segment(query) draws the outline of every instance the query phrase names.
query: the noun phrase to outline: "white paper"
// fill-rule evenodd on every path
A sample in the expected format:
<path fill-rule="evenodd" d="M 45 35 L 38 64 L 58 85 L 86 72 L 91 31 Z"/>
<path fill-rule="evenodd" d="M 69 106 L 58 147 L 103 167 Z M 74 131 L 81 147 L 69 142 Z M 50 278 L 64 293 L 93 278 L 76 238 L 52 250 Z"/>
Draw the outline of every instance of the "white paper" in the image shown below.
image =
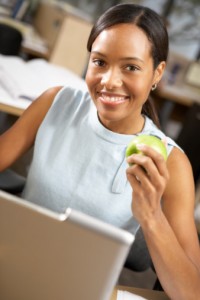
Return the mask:
<path fill-rule="evenodd" d="M 8 56 L 0 55 L 0 87 L 6 91 L 10 96 L 14 100 L 20 99 L 25 99 L 34 100 L 42 93 L 47 89 L 54 86 L 68 86 L 81 89 L 85 91 L 87 89 L 85 81 L 80 77 L 71 71 L 63 67 L 57 66 L 53 64 L 49 63 L 43 59 L 33 59 L 26 62 L 22 58 L 13 56 Z"/>
<path fill-rule="evenodd" d="M 147 300 L 147 299 L 141 296 L 125 291 L 118 290 L 117 293 L 117 300 Z"/>

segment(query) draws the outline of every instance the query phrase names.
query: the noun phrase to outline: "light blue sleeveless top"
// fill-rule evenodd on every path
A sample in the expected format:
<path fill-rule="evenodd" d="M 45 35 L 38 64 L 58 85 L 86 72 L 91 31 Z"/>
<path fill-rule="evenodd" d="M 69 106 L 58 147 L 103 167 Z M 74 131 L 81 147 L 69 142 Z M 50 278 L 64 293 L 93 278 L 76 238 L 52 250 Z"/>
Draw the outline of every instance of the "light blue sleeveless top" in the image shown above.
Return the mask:
<path fill-rule="evenodd" d="M 129 183 L 126 177 L 126 172 L 127 164 L 125 158 L 125 152 L 127 145 L 133 137 L 133 135 L 125 135 L 116 133 L 108 130 L 99 122 L 96 109 L 88 93 L 67 87 L 64 87 L 57 95 L 38 131 L 35 142 L 33 159 L 30 168 L 23 196 L 27 200 L 45 207 L 52 210 L 60 213 L 65 211 L 67 207 L 70 207 L 117 226 L 135 233 L 139 224 L 134 220 L 131 209 L 132 195 L 132 191 Z M 161 138 L 165 136 L 153 123 L 150 119 L 146 117 L 145 125 L 141 133 L 155 135 Z M 167 149 L 169 154 L 172 148 L 176 145 L 174 141 L 167 137 L 168 144 Z"/>

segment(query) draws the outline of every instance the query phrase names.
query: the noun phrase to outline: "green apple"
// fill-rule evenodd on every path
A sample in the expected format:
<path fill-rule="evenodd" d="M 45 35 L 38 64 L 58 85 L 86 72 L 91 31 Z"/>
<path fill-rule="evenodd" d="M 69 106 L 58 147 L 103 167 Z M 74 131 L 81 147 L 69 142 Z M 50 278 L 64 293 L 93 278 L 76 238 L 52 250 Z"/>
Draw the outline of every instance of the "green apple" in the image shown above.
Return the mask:
<path fill-rule="evenodd" d="M 167 151 L 166 147 L 162 141 L 162 140 L 155 136 L 151 135 L 146 135 L 142 134 L 135 137 L 131 141 L 128 145 L 126 149 L 126 157 L 127 157 L 133 154 L 138 154 L 143 152 L 137 148 L 137 145 L 142 144 L 144 144 L 151 147 L 156 151 L 162 155 L 164 158 L 166 162 L 167 158 Z"/>

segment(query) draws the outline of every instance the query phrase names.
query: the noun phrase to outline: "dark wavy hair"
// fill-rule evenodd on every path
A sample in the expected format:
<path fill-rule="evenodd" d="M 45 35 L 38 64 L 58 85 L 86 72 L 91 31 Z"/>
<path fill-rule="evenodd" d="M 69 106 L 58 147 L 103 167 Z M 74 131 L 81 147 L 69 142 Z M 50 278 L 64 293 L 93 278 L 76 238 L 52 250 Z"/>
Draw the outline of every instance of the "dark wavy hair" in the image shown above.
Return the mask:
<path fill-rule="evenodd" d="M 110 8 L 103 14 L 102 14 L 94 25 L 89 36 L 87 44 L 87 48 L 90 53 L 95 40 L 100 33 L 110 27 L 118 24 L 125 23 L 130 23 L 135 25 L 143 30 L 151 44 L 151 54 L 153 59 L 154 71 L 161 61 L 167 61 L 169 44 L 167 31 L 164 20 L 156 12 L 149 8 L 144 6 L 125 3 L 127 4 L 119 4 Z M 150 96 L 142 107 L 142 113 L 146 115 L 151 118 L 158 127 L 160 127 L 159 121 L 153 101 Z"/>

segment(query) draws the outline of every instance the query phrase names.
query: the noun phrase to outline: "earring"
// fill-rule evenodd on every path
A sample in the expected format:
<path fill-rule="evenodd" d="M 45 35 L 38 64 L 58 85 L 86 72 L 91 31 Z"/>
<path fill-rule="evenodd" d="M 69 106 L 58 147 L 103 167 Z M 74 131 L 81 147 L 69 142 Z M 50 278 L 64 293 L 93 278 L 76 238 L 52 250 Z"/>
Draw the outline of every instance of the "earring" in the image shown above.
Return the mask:
<path fill-rule="evenodd" d="M 154 85 L 153 83 L 151 90 L 154 91 L 157 87 L 157 83 L 155 83 Z"/>

